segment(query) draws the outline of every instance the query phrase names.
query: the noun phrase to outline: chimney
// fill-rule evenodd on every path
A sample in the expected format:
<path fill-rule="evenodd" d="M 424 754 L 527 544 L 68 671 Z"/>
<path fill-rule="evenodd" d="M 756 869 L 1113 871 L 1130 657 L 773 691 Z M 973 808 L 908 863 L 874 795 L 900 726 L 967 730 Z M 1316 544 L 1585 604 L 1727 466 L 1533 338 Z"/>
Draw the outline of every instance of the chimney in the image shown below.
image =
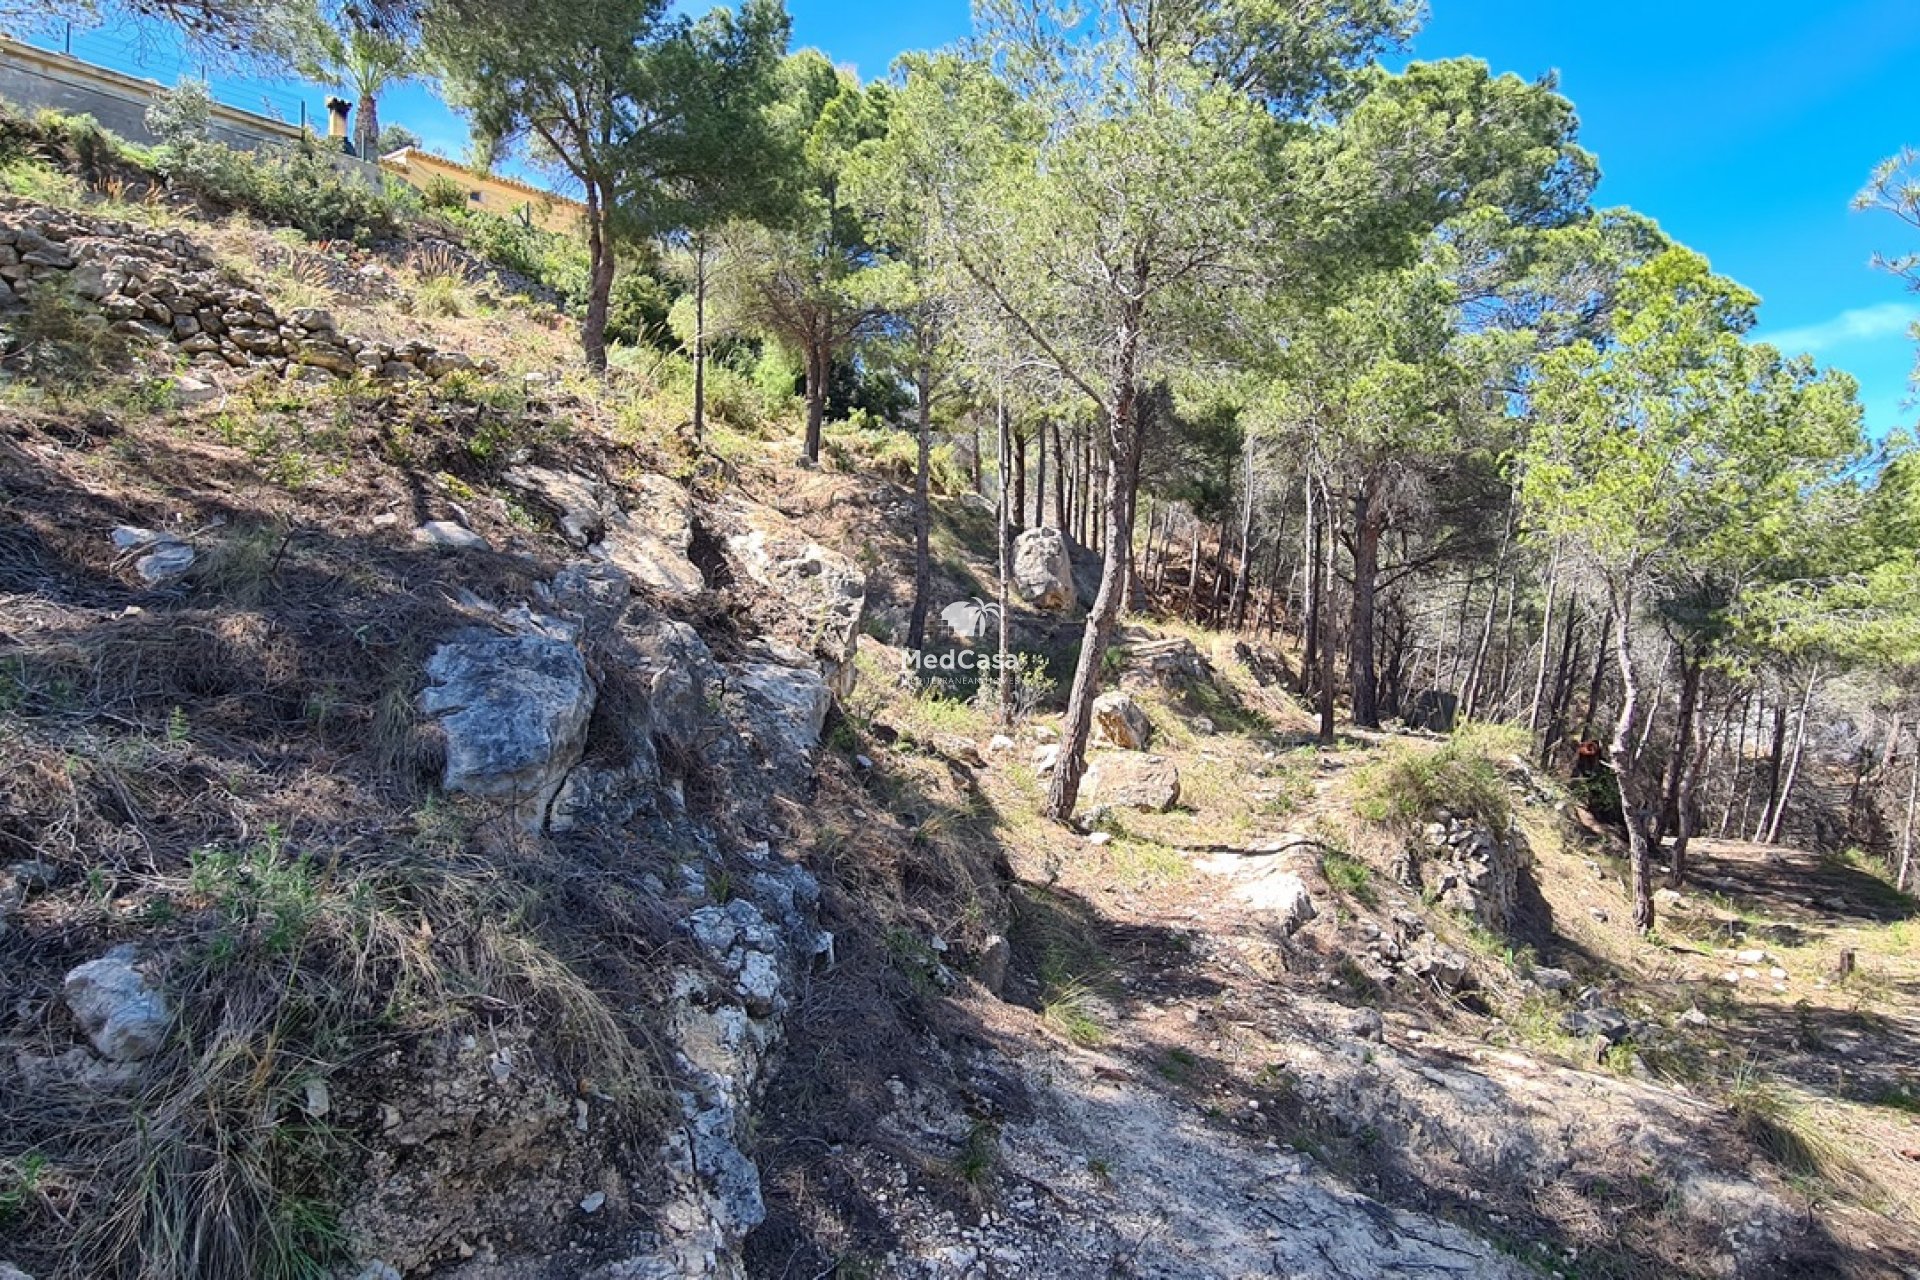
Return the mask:
<path fill-rule="evenodd" d="M 337 144 L 342 151 L 352 154 L 352 146 L 349 138 L 348 121 L 351 105 L 346 99 L 335 96 L 327 98 L 325 103 L 328 113 L 328 140 Z"/>

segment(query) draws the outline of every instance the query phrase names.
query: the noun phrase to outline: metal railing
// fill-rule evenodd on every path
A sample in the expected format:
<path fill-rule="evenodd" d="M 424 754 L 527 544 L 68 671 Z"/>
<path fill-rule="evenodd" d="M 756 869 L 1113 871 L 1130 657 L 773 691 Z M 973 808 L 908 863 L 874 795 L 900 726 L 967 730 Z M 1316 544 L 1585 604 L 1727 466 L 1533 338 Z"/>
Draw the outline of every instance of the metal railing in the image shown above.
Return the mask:
<path fill-rule="evenodd" d="M 249 75 L 237 67 L 214 62 L 191 49 L 175 29 L 156 22 L 129 20 L 89 28 L 66 21 L 53 28 L 13 33 L 14 40 L 169 87 L 185 79 L 203 80 L 215 102 L 302 128 L 310 124 L 324 133 L 325 115 L 316 105 L 310 116 L 308 99 L 284 82 Z"/>

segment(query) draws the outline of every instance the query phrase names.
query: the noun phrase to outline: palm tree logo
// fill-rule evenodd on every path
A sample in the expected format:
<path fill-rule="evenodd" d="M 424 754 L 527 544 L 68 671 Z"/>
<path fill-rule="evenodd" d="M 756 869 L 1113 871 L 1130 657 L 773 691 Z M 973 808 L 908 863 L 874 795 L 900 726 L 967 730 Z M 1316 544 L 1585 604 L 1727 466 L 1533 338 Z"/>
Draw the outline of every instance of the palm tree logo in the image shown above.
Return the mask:
<path fill-rule="evenodd" d="M 959 639 L 971 641 L 982 639 L 997 627 L 1002 611 L 997 603 L 985 602 L 976 597 L 966 601 L 955 602 L 942 610 L 940 616 L 943 621 Z"/>

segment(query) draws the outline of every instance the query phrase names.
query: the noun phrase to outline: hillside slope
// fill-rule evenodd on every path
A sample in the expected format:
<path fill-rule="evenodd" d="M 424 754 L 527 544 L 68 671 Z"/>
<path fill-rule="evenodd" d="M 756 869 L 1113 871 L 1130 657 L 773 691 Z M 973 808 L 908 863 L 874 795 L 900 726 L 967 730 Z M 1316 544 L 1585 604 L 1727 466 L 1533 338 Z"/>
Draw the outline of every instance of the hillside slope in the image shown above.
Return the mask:
<path fill-rule="evenodd" d="M 13 337 L 80 376 L 16 381 L 0 403 L 0 846 L 5 882 L 0 1256 L 32 1275 L 843 1276 L 1911 1275 L 1915 1270 L 1911 904 L 1854 867 L 1712 843 L 1656 944 L 1632 937 L 1612 848 L 1497 736 L 1354 735 L 1321 752 L 1256 650 L 1139 620 L 1109 666 L 1151 728 L 1146 750 L 1103 750 L 1107 776 L 1177 774 L 1177 799 L 1142 810 L 1110 794 L 1082 832 L 1035 818 L 1057 707 L 1041 679 L 1009 732 L 974 704 L 900 680 L 911 552 L 885 436 L 841 431 L 834 469 L 795 467 L 791 414 L 724 416 L 705 452 L 683 442 L 678 384 L 660 368 L 587 378 L 550 308 L 389 250 L 315 244 L 259 227 L 2 202 Z M 974 497 L 938 501 L 939 600 L 990 595 L 993 531 Z M 1079 637 L 1073 611 L 1017 613 L 1020 646 L 1062 672 Z"/>

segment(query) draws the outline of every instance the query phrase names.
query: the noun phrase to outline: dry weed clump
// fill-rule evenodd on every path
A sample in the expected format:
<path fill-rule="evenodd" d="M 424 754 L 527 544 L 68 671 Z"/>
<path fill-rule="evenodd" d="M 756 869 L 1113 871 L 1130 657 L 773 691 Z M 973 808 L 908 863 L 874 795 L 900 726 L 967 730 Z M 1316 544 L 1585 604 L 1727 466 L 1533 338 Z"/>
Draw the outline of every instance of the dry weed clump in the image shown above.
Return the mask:
<path fill-rule="evenodd" d="M 130 878 L 104 926 L 141 944 L 176 1010 L 175 1032 L 157 1058 L 133 1068 L 78 1070 L 54 1051 L 56 1028 L 44 1025 L 29 1088 L 0 1088 L 0 1168 L 36 1168 L 34 1187 L 12 1209 L 22 1239 L 68 1238 L 61 1274 L 286 1277 L 324 1274 L 344 1244 L 339 1214 L 373 1135 L 354 1118 L 367 1112 L 368 1065 L 383 1054 L 476 1022 L 524 1022 L 553 1028 L 548 1076 L 618 1106 L 621 1120 L 604 1138 L 610 1144 L 640 1140 L 659 1122 L 663 1065 L 658 1048 L 633 1012 L 659 996 L 645 974 L 664 930 L 630 899 L 588 904 L 559 877 L 502 874 L 497 862 L 470 852 L 435 852 L 394 828 L 352 847 L 300 849 L 271 829 L 251 843 L 211 845 L 194 851 L 184 868 Z M 596 983 L 562 940 L 584 925 L 633 937 L 639 962 Z M 38 983 L 10 962 L 11 986 L 31 991 L 71 960 L 55 949 L 37 959 Z"/>

